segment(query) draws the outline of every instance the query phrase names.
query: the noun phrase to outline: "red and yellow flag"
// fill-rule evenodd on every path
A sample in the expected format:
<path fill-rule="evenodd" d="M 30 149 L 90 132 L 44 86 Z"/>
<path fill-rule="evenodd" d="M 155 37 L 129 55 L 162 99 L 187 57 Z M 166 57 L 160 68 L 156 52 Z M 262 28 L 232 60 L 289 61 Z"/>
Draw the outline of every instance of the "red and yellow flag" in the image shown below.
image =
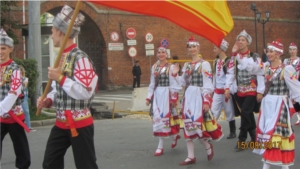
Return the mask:
<path fill-rule="evenodd" d="M 189 1 L 183 0 L 162 0 L 158 1 L 154 0 L 116 0 L 107 1 L 97 0 L 87 0 L 93 3 L 135 13 L 143 14 L 167 19 L 181 27 L 187 30 L 203 37 L 209 40 L 218 46 L 220 45 L 222 40 L 232 29 L 234 25 L 232 17 L 226 1 L 203 1 L 201 0 L 197 1 L 193 0 Z"/>

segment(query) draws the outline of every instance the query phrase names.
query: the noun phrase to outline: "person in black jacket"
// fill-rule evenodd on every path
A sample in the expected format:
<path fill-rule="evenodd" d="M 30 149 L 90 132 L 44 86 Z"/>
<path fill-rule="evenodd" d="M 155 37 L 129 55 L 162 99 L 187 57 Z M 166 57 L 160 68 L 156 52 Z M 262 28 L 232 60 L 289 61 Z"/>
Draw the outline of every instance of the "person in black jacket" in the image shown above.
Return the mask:
<path fill-rule="evenodd" d="M 140 86 L 140 78 L 142 74 L 141 69 L 139 65 L 139 61 L 135 61 L 135 64 L 132 69 L 133 79 L 134 77 L 133 82 L 133 90 L 135 87 L 137 83 L 137 85 L 138 89 Z"/>

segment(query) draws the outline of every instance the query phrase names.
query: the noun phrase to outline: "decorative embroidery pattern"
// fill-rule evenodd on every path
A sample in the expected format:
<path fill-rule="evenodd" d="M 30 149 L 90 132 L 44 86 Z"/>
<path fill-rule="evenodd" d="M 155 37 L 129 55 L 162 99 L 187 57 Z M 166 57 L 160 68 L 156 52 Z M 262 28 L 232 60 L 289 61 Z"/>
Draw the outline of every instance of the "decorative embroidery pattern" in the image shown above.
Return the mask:
<path fill-rule="evenodd" d="M 14 91 L 18 89 L 22 84 L 21 77 L 17 77 L 19 76 L 17 75 L 21 73 L 19 71 L 15 71 L 13 75 L 11 86 L 11 90 Z"/>
<path fill-rule="evenodd" d="M 6 66 L 2 66 L 0 69 L 0 86 L 2 86 L 3 85 L 5 80 L 4 77 L 4 73 L 6 69 Z"/>
<path fill-rule="evenodd" d="M 222 68 L 224 64 L 224 61 L 220 59 L 219 60 L 217 64 L 217 76 L 220 76 L 220 73 Z"/>
<path fill-rule="evenodd" d="M 213 75 L 211 71 L 204 70 L 204 73 L 207 78 L 212 79 Z"/>
<path fill-rule="evenodd" d="M 75 121 L 78 120 L 87 118 L 91 116 L 91 114 L 89 109 L 84 109 L 82 110 L 71 110 L 72 116 Z M 56 115 L 57 119 L 59 119 L 61 121 L 65 121 L 66 119 L 66 115 L 64 111 L 57 111 Z"/>
<path fill-rule="evenodd" d="M 297 72 L 293 72 L 295 73 L 290 73 L 290 79 L 296 81 L 297 79 Z"/>
<path fill-rule="evenodd" d="M 232 58 L 228 64 L 227 68 L 229 69 L 233 67 L 234 67 L 234 60 Z"/>
<path fill-rule="evenodd" d="M 251 79 L 251 81 L 250 86 L 254 88 L 257 86 L 256 83 L 257 82 L 253 79 Z"/>
<path fill-rule="evenodd" d="M 212 95 L 207 94 L 203 97 L 208 101 L 209 101 L 210 105 L 213 101 L 213 100 L 211 96 Z"/>
<path fill-rule="evenodd" d="M 82 62 L 77 62 L 77 69 L 74 69 L 74 75 L 87 89 L 89 92 L 90 85 L 92 81 L 96 74 L 95 73 L 93 69 L 93 67 L 91 63 L 90 62 L 86 63 L 85 64 L 86 60 L 83 58 L 82 57 Z"/>

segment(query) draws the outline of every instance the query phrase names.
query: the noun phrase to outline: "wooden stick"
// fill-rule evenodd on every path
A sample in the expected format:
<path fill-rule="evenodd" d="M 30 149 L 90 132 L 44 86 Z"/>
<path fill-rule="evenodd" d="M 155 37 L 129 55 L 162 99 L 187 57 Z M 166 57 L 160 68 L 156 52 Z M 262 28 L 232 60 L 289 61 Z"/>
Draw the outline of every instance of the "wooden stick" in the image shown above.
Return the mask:
<path fill-rule="evenodd" d="M 57 68 L 59 65 L 61 58 L 63 52 L 66 46 L 67 40 L 68 40 L 72 29 L 76 18 L 79 12 L 80 6 L 82 5 L 82 1 L 80 0 L 78 0 L 76 7 L 74 11 L 69 25 L 63 41 L 60 47 L 60 50 L 55 61 L 54 68 Z M 50 88 L 52 81 L 53 80 L 49 79 L 48 80 L 46 87 L 42 96 L 42 100 L 46 97 L 50 89 Z M 41 112 L 41 108 L 38 108 L 36 114 L 38 116 L 39 116 Z"/>

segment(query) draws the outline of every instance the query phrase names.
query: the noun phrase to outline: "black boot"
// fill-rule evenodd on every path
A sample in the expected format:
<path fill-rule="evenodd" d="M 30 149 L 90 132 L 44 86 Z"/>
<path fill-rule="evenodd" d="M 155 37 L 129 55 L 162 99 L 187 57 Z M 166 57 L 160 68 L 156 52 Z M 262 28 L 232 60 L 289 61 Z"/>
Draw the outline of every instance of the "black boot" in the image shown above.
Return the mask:
<path fill-rule="evenodd" d="M 230 133 L 227 138 L 228 139 L 236 138 L 236 129 L 235 120 L 233 120 L 229 122 L 229 125 Z"/>
<path fill-rule="evenodd" d="M 249 134 L 251 138 L 251 141 L 254 142 L 256 141 L 256 129 L 253 129 L 249 131 Z"/>
<path fill-rule="evenodd" d="M 239 140 L 236 144 L 235 148 L 234 146 L 234 151 L 237 152 L 243 151 L 243 150 L 247 148 L 246 146 L 246 142 L 242 140 Z"/>

